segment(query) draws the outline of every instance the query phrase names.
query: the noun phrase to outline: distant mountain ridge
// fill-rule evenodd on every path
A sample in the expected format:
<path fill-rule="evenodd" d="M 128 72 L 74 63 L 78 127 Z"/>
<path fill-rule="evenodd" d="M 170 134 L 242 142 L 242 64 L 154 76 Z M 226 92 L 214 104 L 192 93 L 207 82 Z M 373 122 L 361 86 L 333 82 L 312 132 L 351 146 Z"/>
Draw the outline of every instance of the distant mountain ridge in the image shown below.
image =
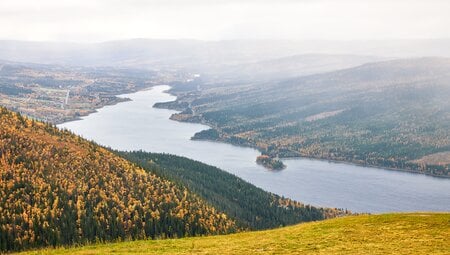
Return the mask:
<path fill-rule="evenodd" d="M 275 81 L 285 80 L 296 77 L 322 73 L 359 66 L 363 64 L 384 60 L 387 58 L 372 56 L 341 54 L 301 54 L 291 56 L 255 62 L 221 67 L 214 70 L 209 70 L 205 75 L 207 79 L 219 82 L 224 82 L 229 81 L 234 82 L 238 81 L 241 82 L 252 83 L 270 80 Z"/>
<path fill-rule="evenodd" d="M 0 41 L 0 59 L 21 62 L 27 62 L 81 66 L 119 66 L 157 68 L 181 68 L 193 71 L 200 71 L 227 65 L 235 65 L 269 60 L 303 54 L 351 54 L 355 55 L 397 58 L 428 56 L 450 57 L 449 39 L 365 41 L 296 41 L 274 40 L 239 40 L 217 41 L 143 39 L 131 39 L 133 40 L 112 41 L 100 43 L 68 43 L 46 42 L 10 41 Z"/>

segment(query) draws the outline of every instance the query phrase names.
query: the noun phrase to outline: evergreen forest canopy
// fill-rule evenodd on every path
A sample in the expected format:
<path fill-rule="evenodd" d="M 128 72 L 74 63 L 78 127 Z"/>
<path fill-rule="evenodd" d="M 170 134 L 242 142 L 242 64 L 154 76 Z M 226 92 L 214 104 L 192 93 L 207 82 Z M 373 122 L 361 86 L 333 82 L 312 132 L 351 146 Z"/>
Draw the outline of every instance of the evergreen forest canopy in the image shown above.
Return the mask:
<path fill-rule="evenodd" d="M 274 157 L 293 157 L 300 156 L 335 160 L 422 173 L 450 178 L 450 59 L 442 58 L 416 58 L 371 63 L 343 70 L 288 79 L 262 82 L 238 81 L 224 83 L 214 79 L 195 80 L 187 83 L 174 83 L 172 92 L 178 96 L 177 101 L 157 104 L 157 107 L 180 109 L 181 113 L 172 115 L 172 119 L 181 121 L 200 122 L 210 125 L 212 129 L 197 133 L 193 138 L 224 141 L 236 144 L 257 147 L 262 153 Z"/>
<path fill-rule="evenodd" d="M 239 230 L 234 220 L 216 209 L 185 188 L 148 172 L 105 149 L 93 143 L 51 125 L 31 120 L 0 107 L 0 251 L 19 250 L 40 247 L 79 244 L 101 241 L 108 241 L 191 236 L 227 233 Z"/>
<path fill-rule="evenodd" d="M 123 157 L 155 175 L 160 176 L 185 187 L 199 196 L 217 209 L 224 212 L 229 216 L 236 220 L 237 225 L 245 229 L 258 230 L 290 225 L 302 222 L 318 220 L 346 215 L 351 213 L 343 209 L 320 208 L 304 204 L 265 191 L 229 173 L 215 167 L 183 157 L 167 154 L 152 153 L 141 151 L 135 151 L 133 152 L 117 152 Z"/>
<path fill-rule="evenodd" d="M 1 107 L 0 116 L 0 251 L 14 251 L 39 247 L 81 244 L 110 241 L 180 237 L 230 233 L 246 229 L 263 229 L 334 217 L 349 213 L 341 210 L 317 208 L 271 194 L 221 170 L 189 159 L 168 155 L 139 152 L 127 153 L 113 152 L 77 136 L 66 130 L 60 130 L 52 125 L 30 119 Z"/>

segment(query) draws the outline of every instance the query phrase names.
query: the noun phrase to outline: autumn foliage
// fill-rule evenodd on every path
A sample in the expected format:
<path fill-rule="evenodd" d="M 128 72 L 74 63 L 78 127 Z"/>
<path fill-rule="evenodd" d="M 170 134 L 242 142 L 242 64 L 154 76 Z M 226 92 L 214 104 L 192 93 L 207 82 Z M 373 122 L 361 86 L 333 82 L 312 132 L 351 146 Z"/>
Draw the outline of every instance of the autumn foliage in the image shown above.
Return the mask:
<path fill-rule="evenodd" d="M 50 124 L 42 123 L 24 117 L 0 107 L 0 251 L 25 249 L 34 247 L 68 245 L 80 243 L 135 239 L 193 236 L 232 232 L 236 230 L 235 222 L 180 186 L 147 172 L 122 158 L 95 144 L 87 141 L 65 130 L 60 130 Z"/>

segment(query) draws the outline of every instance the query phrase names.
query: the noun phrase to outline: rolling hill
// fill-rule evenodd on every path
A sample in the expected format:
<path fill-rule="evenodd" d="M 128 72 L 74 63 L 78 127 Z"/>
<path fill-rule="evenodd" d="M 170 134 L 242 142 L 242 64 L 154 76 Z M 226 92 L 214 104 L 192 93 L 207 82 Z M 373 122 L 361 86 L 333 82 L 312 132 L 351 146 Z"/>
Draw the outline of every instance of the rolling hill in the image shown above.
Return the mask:
<path fill-rule="evenodd" d="M 450 214 L 428 213 L 410 213 L 407 214 L 367 215 L 346 217 L 311 223 L 305 223 L 294 226 L 265 231 L 248 232 L 221 236 L 192 238 L 185 238 L 174 240 L 160 240 L 128 242 L 92 245 L 79 248 L 61 249 L 48 249 L 28 252 L 24 254 L 141 254 L 450 254 L 450 248 Z"/>
<path fill-rule="evenodd" d="M 416 57 L 425 56 L 450 57 L 449 39 L 407 40 L 343 41 L 329 41 L 317 40 L 309 41 L 287 40 L 229 40 L 217 41 L 183 40 L 132 39 L 97 43 L 77 43 L 16 41 L 0 40 L 0 59 L 19 62 L 28 62 L 44 64 L 52 64 L 78 66 L 101 66 L 153 68 L 162 69 L 180 69 L 204 73 L 218 68 L 258 62 L 304 54 L 347 54 L 395 58 Z"/>
<path fill-rule="evenodd" d="M 119 155 L 136 164 L 153 174 L 157 175 L 186 187 L 218 210 L 222 211 L 235 220 L 238 226 L 245 229 L 258 230 L 290 225 L 302 222 L 326 219 L 349 214 L 351 213 L 342 209 L 320 208 L 304 204 L 265 191 L 227 172 L 215 167 L 183 157 L 167 154 L 151 153 L 140 151 L 133 152 L 119 152 Z"/>
<path fill-rule="evenodd" d="M 208 139 L 255 147 L 271 157 L 286 157 L 301 156 L 352 162 L 358 164 L 405 170 L 439 176 L 450 177 L 450 152 L 450 59 L 440 58 L 419 58 L 386 61 L 366 64 L 352 68 L 325 73 L 298 77 L 276 82 L 220 83 L 202 85 L 200 92 L 197 88 L 187 89 L 190 85 L 174 84 L 173 92 L 178 96 L 178 101 L 158 104 L 158 107 L 174 108 L 184 112 L 171 116 L 174 120 L 201 122 L 210 125 L 213 129 L 195 134 L 194 139 Z"/>
<path fill-rule="evenodd" d="M 241 83 L 269 81 L 278 81 L 305 75 L 309 75 L 327 72 L 354 67 L 367 63 L 383 60 L 385 58 L 372 56 L 344 54 L 302 54 L 256 62 L 252 62 L 236 65 L 229 65 L 210 70 L 202 74 L 203 80 L 216 81 L 222 83 L 232 82 L 233 83 Z"/>
<path fill-rule="evenodd" d="M 239 229 L 234 221 L 186 189 L 167 180 L 149 173 L 103 148 L 74 135 L 67 131 L 61 131 L 51 125 L 25 118 L 4 108 L 0 108 L 0 251 L 22 250 L 36 247 L 79 244 L 97 241 L 106 241 L 191 236 L 234 232 Z"/>
<path fill-rule="evenodd" d="M 266 192 L 234 176 L 214 167 L 195 161 L 171 155 L 136 152 L 131 153 L 113 152 L 77 136 L 66 130 L 59 130 L 51 124 L 33 120 L 1 107 L 0 112 L 0 251 L 15 251 L 46 246 L 77 245 L 95 242 L 146 239 L 155 239 L 230 233 L 245 230 L 264 229 L 295 224 L 300 222 L 320 220 L 344 215 L 349 212 L 335 209 L 317 208 Z"/>

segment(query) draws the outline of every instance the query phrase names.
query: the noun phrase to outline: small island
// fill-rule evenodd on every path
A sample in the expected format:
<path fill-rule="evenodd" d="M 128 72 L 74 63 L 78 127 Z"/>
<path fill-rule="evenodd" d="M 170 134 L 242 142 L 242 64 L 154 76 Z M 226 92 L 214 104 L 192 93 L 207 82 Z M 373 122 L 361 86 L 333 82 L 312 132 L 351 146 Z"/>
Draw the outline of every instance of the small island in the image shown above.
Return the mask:
<path fill-rule="evenodd" d="M 277 159 L 271 157 L 267 155 L 261 155 L 257 157 L 256 162 L 261 165 L 271 170 L 281 170 L 285 168 L 286 167 L 283 163 L 283 162 Z"/>

